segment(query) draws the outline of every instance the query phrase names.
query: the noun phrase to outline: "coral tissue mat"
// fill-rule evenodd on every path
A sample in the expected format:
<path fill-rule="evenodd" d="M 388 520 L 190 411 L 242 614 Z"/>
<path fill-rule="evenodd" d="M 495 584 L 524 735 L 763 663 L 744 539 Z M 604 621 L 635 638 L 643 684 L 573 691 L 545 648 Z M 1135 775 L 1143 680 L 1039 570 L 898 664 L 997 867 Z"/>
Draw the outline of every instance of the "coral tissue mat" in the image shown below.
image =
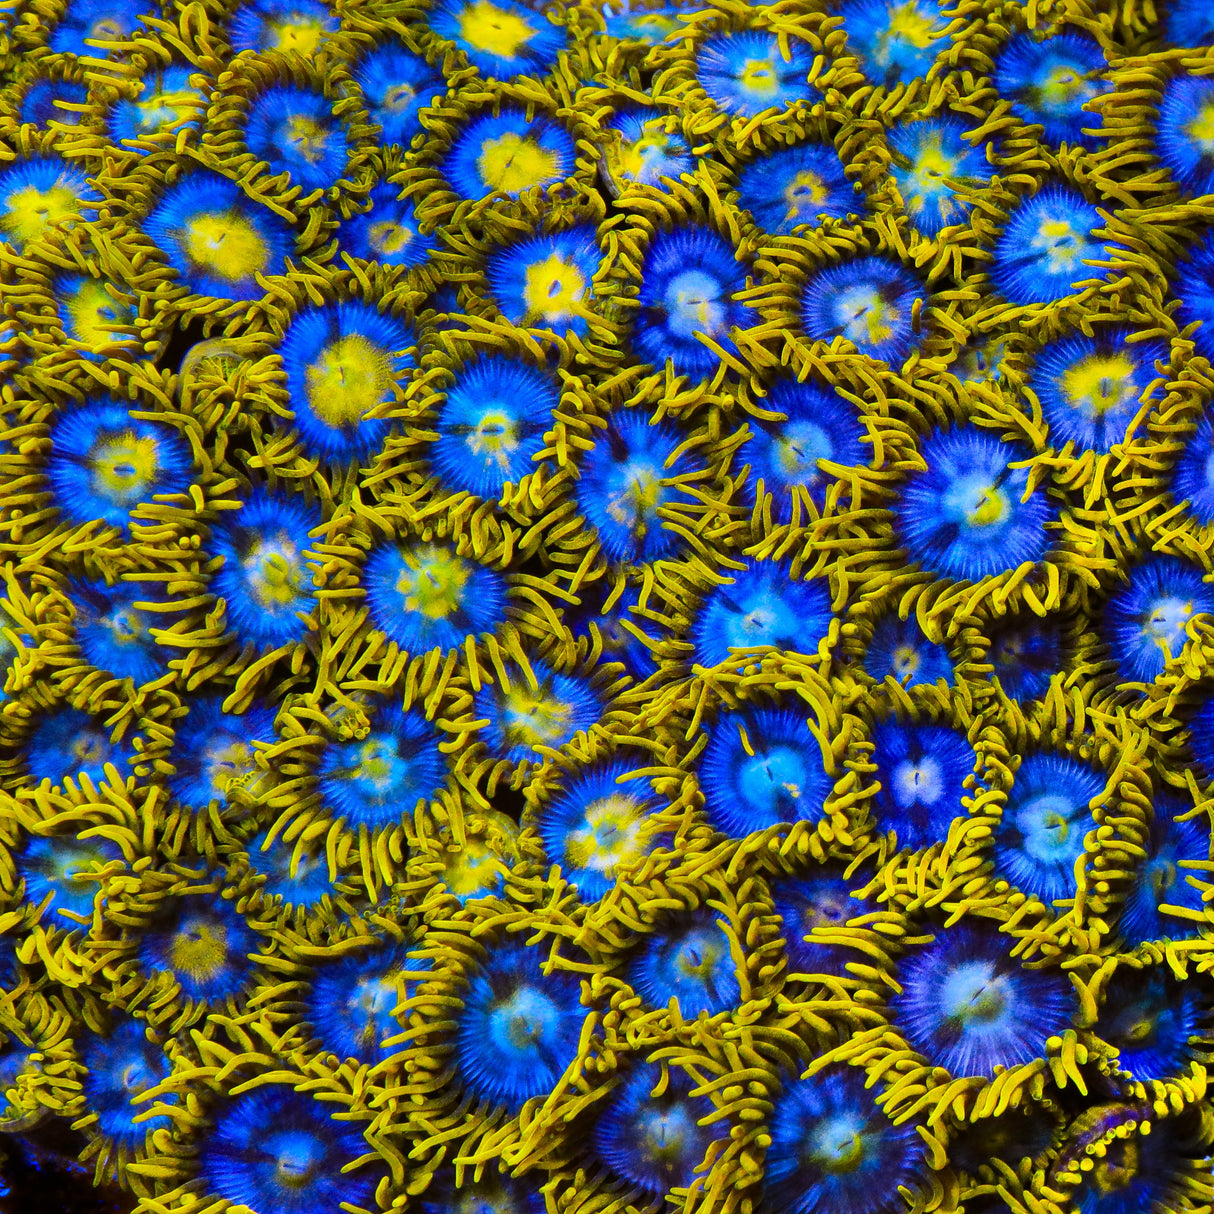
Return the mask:
<path fill-rule="evenodd" d="M 1214 1199 L 1214 859 L 1214 9 L 1207 0 L 679 0 L 16 0 L 0 10 L 0 1211 L 279 1214 L 1208 1214 Z"/>

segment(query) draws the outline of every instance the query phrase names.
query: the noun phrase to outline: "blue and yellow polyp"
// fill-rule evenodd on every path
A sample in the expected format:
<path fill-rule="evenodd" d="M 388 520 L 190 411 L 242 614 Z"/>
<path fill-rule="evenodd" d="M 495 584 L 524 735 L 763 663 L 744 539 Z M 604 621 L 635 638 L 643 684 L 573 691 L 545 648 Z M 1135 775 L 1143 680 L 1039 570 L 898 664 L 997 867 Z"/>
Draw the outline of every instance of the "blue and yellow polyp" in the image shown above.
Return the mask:
<path fill-rule="evenodd" d="M 18 0 L 0 18 L 0 1136 L 1 1207 L 75 1211 L 68 1184 L 146 1212 L 517 1214 L 632 1209 L 774 1214 L 1195 1214 L 1214 1205 L 1210 1067 L 1214 796 L 1214 17 L 1209 0 L 1018 5 L 998 0 L 847 0 L 818 4 L 677 0 L 251 0 L 153 5 L 142 0 Z"/>

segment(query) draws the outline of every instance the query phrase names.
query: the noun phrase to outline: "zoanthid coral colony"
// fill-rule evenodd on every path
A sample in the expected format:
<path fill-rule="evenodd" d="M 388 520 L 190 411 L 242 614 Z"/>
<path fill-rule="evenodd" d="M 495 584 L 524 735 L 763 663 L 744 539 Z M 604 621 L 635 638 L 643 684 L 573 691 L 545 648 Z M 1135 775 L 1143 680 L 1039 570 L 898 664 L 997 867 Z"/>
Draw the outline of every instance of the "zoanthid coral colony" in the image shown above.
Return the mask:
<path fill-rule="evenodd" d="M 1214 908 L 1214 11 L 1206 0 L 16 0 L 0 7 L 0 1211 L 207 1214 L 1199 1214 L 1213 1205 Z"/>

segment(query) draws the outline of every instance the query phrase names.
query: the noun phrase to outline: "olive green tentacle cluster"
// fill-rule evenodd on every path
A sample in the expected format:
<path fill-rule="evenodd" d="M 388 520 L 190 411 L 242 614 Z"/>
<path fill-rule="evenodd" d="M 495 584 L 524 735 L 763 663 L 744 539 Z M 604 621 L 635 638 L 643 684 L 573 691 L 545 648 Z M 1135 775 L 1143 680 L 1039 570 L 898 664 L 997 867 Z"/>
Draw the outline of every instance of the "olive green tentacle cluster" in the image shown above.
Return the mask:
<path fill-rule="evenodd" d="M 1214 710 L 1214 28 L 1201 0 L 1014 3 L 1009 0 L 777 0 L 776 4 L 557 0 L 23 0 L 0 15 L 0 1128 L 1 1158 L 53 1153 L 140 1214 L 347 1211 L 753 1214 L 1178 1214 L 1210 1208 Z"/>

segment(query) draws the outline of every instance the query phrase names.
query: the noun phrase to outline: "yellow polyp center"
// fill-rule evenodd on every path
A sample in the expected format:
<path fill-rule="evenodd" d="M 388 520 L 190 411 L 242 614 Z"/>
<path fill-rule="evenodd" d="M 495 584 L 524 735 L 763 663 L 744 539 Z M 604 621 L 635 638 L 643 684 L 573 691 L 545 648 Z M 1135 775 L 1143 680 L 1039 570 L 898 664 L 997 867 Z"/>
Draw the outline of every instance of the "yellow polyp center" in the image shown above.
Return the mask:
<path fill-rule="evenodd" d="M 109 42 L 123 40 L 126 32 L 116 19 L 110 18 L 100 18 L 90 27 L 85 39 L 86 42 Z"/>
<path fill-rule="evenodd" d="M 1126 353 L 1088 356 L 1062 374 L 1061 386 L 1064 397 L 1070 406 L 1100 416 L 1133 400 L 1136 396 L 1134 378 L 1135 364 Z"/>
<path fill-rule="evenodd" d="M 739 75 L 741 86 L 750 92 L 762 96 L 772 96 L 777 92 L 780 78 L 776 65 L 771 58 L 747 59 Z"/>
<path fill-rule="evenodd" d="M 809 1161 L 828 1176 L 845 1175 L 855 1171 L 866 1160 L 867 1152 L 862 1127 L 853 1116 L 844 1115 L 825 1119 L 809 1129 L 806 1146 Z"/>
<path fill-rule="evenodd" d="M 531 25 L 518 14 L 502 9 L 487 0 L 478 0 L 466 6 L 459 17 L 460 36 L 470 47 L 506 60 L 513 59 L 532 37 L 535 31 Z"/>
<path fill-rule="evenodd" d="M 324 155 L 330 132 L 328 127 L 305 115 L 293 115 L 285 121 L 281 129 L 284 141 L 289 145 L 297 156 L 309 165 L 317 165 Z"/>
<path fill-rule="evenodd" d="M 946 155 L 938 142 L 919 148 L 908 182 L 908 196 L 905 201 L 909 211 L 916 214 L 923 211 L 931 199 L 944 219 L 963 213 L 962 204 L 947 197 L 947 179 L 956 173 L 958 165 L 956 158 Z"/>
<path fill-rule="evenodd" d="M 680 951 L 676 960 L 677 968 L 687 976 L 711 980 L 715 968 L 720 960 L 723 950 L 714 943 L 701 939 L 687 943 Z"/>
<path fill-rule="evenodd" d="M 890 339 L 894 331 L 894 309 L 883 299 L 874 287 L 858 287 L 845 293 L 841 301 L 843 325 L 843 335 L 859 346 L 878 346 Z"/>
<path fill-rule="evenodd" d="M 305 57 L 314 56 L 326 32 L 320 21 L 295 19 L 267 24 L 271 35 L 269 42 L 272 48 L 283 53 L 295 52 Z"/>
<path fill-rule="evenodd" d="M 469 566 L 462 558 L 436 548 L 429 548 L 405 555 L 404 559 L 408 567 L 398 578 L 396 587 L 406 609 L 432 619 L 446 619 L 460 608 L 469 576 Z"/>
<path fill-rule="evenodd" d="M 900 680 L 913 676 L 918 671 L 921 661 L 919 651 L 913 647 L 904 645 L 896 648 L 893 653 L 892 664 L 895 675 Z"/>
<path fill-rule="evenodd" d="M 511 457 L 519 445 L 519 433 L 514 419 L 504 412 L 490 411 L 483 415 L 475 430 L 467 436 L 466 443 L 471 453 L 486 459 L 492 459 L 504 472 L 509 466 Z"/>
<path fill-rule="evenodd" d="M 132 1096 L 136 1096 L 149 1089 L 153 1084 L 150 1080 L 145 1067 L 139 1063 L 131 1063 L 122 1071 L 120 1079 L 123 1089 Z"/>
<path fill-rule="evenodd" d="M 324 1147 L 315 1137 L 296 1137 L 282 1145 L 278 1151 L 274 1171 L 274 1183 L 283 1187 L 289 1192 L 301 1193 L 314 1183 L 317 1174 L 323 1163 Z"/>
<path fill-rule="evenodd" d="M 358 983 L 347 1003 L 348 1009 L 366 1019 L 360 1035 L 363 1043 L 367 1045 L 377 1045 L 379 1035 L 374 1018 L 393 1014 L 401 998 L 401 992 L 391 975 L 376 979 L 367 979 Z"/>
<path fill-rule="evenodd" d="M 1006 517 L 1008 503 L 1004 494 L 992 487 L 981 492 L 972 508 L 967 512 L 966 519 L 968 525 L 978 527 L 989 526 L 1002 521 Z"/>
<path fill-rule="evenodd" d="M 127 607 L 115 611 L 105 620 L 112 643 L 123 648 L 140 644 L 149 636 L 141 614 L 133 608 Z"/>
<path fill-rule="evenodd" d="M 849 1172 L 855 1170 L 863 1160 L 865 1153 L 864 1142 L 859 1134 L 853 1134 L 850 1141 L 841 1148 L 833 1170 L 839 1172 Z"/>
<path fill-rule="evenodd" d="M 467 839 L 457 856 L 453 857 L 444 868 L 442 881 L 456 897 L 466 898 L 491 888 L 505 869 L 502 859 L 482 840 Z"/>
<path fill-rule="evenodd" d="M 684 1150 L 691 1119 L 683 1107 L 677 1106 L 663 1111 L 656 1110 L 644 1113 L 640 1128 L 640 1137 L 645 1156 L 654 1163 L 667 1168 L 677 1164 Z"/>
<path fill-rule="evenodd" d="M 553 252 L 548 258 L 527 268 L 524 289 L 524 300 L 526 307 L 525 322 L 538 316 L 552 321 L 584 311 L 582 302 L 586 293 L 586 280 L 579 268 Z"/>
<path fill-rule="evenodd" d="M 186 223 L 183 233 L 183 248 L 191 262 L 226 282 L 241 282 L 269 268 L 270 252 L 262 237 L 250 222 L 237 214 L 221 212 L 199 214 Z"/>
<path fill-rule="evenodd" d="M 621 866 L 639 862 L 645 855 L 644 825 L 647 816 L 634 798 L 621 793 L 615 793 L 590 802 L 584 809 L 584 823 L 568 834 L 565 845 L 565 859 L 571 867 L 595 870 L 609 877 Z"/>
<path fill-rule="evenodd" d="M 31 186 L 16 191 L 7 199 L 7 209 L 0 218 L 0 231 L 24 243 L 37 239 L 49 230 L 70 227 L 73 220 L 78 217 L 79 200 L 72 190 L 63 185 L 54 185 L 44 190 Z"/>
<path fill-rule="evenodd" d="M 1075 71 L 1073 67 L 1059 64 L 1051 70 L 1039 86 L 1039 94 L 1043 102 L 1054 109 L 1064 107 L 1077 98 L 1084 90 L 1086 82 L 1083 75 Z"/>
<path fill-rule="evenodd" d="M 846 892 L 824 891 L 818 898 L 816 904 L 808 907 L 802 921 L 806 932 L 818 928 L 845 924 L 853 914 L 849 896 Z"/>
<path fill-rule="evenodd" d="M 223 924 L 201 916 L 194 916 L 185 920 L 173 935 L 169 950 L 170 967 L 179 974 L 185 974 L 196 980 L 204 981 L 220 972 L 226 963 L 228 947 L 227 931 Z"/>
<path fill-rule="evenodd" d="M 368 243 L 375 252 L 385 255 L 392 256 L 399 254 L 414 240 L 416 233 L 413 229 L 401 223 L 389 220 L 383 220 L 370 225 L 367 233 Z"/>
<path fill-rule="evenodd" d="M 890 11 L 888 23 L 889 41 L 897 40 L 918 48 L 926 47 L 932 42 L 935 32 L 934 23 L 930 15 L 922 10 L 913 1 Z"/>
<path fill-rule="evenodd" d="M 663 499 L 663 484 L 659 473 L 651 468 L 638 468 L 629 477 L 622 491 L 610 498 L 605 505 L 606 514 L 616 523 L 632 528 L 637 537 L 641 538 L 647 529 L 646 521 L 651 518 Z"/>
<path fill-rule="evenodd" d="M 197 117 L 204 108 L 203 100 L 197 93 L 189 90 L 152 93 L 148 98 L 137 103 L 138 123 L 141 130 L 148 131 L 174 128 Z"/>
<path fill-rule="evenodd" d="M 543 692 L 525 687 L 512 687 L 504 696 L 502 707 L 503 732 L 510 746 L 546 744 L 564 735 L 567 731 L 572 709 L 567 703 L 547 698 Z"/>
<path fill-rule="evenodd" d="M 1002 1013 L 1004 1006 L 1004 1001 L 997 991 L 989 989 L 976 995 L 967 1010 L 971 1019 L 981 1022 L 989 1022 Z"/>
<path fill-rule="evenodd" d="M 1166 661 L 1170 661 L 1179 654 L 1186 641 L 1186 627 L 1194 612 L 1194 600 L 1171 597 L 1157 602 L 1149 612 L 1142 626 L 1143 635 L 1154 642 L 1161 651 Z"/>
<path fill-rule="evenodd" d="M 63 864 L 61 870 L 61 876 L 62 880 L 69 883 L 74 882 L 83 883 L 89 874 L 96 873 L 105 863 L 105 859 L 99 853 L 91 852 L 83 852 L 75 855 Z"/>
<path fill-rule="evenodd" d="M 89 458 L 91 488 L 98 497 L 120 504 L 127 504 L 137 499 L 154 480 L 158 467 L 158 453 L 154 437 L 136 435 L 132 430 L 118 435 L 106 436 L 96 445 Z"/>
<path fill-rule="evenodd" d="M 118 338 L 113 330 L 120 313 L 129 314 L 129 309 L 113 300 L 100 280 L 86 280 L 64 303 L 70 320 L 74 339 L 94 352 L 112 344 Z"/>
<path fill-rule="evenodd" d="M 244 740 L 226 739 L 220 744 L 209 747 L 204 752 L 202 767 L 216 796 L 225 795 L 232 781 L 240 780 L 256 771 L 255 750 L 251 743 Z"/>
<path fill-rule="evenodd" d="M 787 207 L 785 219 L 792 220 L 806 214 L 812 214 L 827 202 L 828 196 L 827 187 L 819 175 L 809 170 L 802 170 L 796 174 L 785 188 L 783 195 Z"/>
<path fill-rule="evenodd" d="M 974 1027 L 993 1024 L 1005 1013 L 1007 1002 L 1004 985 L 984 962 L 964 962 L 942 977 L 939 988 L 942 1004 L 947 1013 L 947 1022 L 954 1031 L 964 1034 L 972 1031 Z"/>
<path fill-rule="evenodd" d="M 1214 156 L 1214 99 L 1202 105 L 1197 114 L 1184 128 L 1186 134 L 1205 156 Z"/>
<path fill-rule="evenodd" d="M 397 765 L 397 756 L 394 748 L 381 739 L 372 739 L 362 744 L 359 748 L 355 768 L 359 779 L 379 787 L 386 786 L 396 773 Z"/>
<path fill-rule="evenodd" d="M 1128 1042 L 1139 1045 L 1149 1041 L 1154 1037 L 1156 1029 L 1156 1019 L 1149 1013 L 1144 1012 L 1130 1024 L 1125 1033 L 1125 1037 Z"/>
<path fill-rule="evenodd" d="M 1000 342 L 989 342 L 982 345 L 970 345 L 964 348 L 958 361 L 958 378 L 980 382 L 999 377 L 1001 364 L 1004 354 L 1004 344 Z"/>
<path fill-rule="evenodd" d="M 278 608 L 294 603 L 303 591 L 305 578 L 300 552 L 290 538 L 283 534 L 276 537 L 255 539 L 242 561 L 249 593 L 259 606 L 269 609 Z"/>
<path fill-rule="evenodd" d="M 642 138 L 622 147 L 621 154 L 621 167 L 623 171 L 634 177 L 640 175 L 659 150 L 657 144 L 650 138 Z"/>
<path fill-rule="evenodd" d="M 1055 274 L 1066 272 L 1074 268 L 1076 256 L 1083 241 L 1082 235 L 1076 232 L 1072 224 L 1066 220 L 1047 220 L 1042 223 L 1038 232 L 1030 241 L 1031 247 L 1036 251 L 1044 253 L 1050 273 Z"/>
<path fill-rule="evenodd" d="M 498 138 L 485 140 L 477 162 L 478 173 L 491 190 L 515 194 L 558 175 L 558 160 L 556 152 L 543 148 L 532 136 L 521 136 L 515 132 L 507 132 Z"/>
<path fill-rule="evenodd" d="M 1060 814 L 1051 812 L 1045 814 L 1042 821 L 1045 830 L 1051 832 L 1053 842 L 1058 844 L 1065 843 L 1069 835 L 1070 820 Z"/>
<path fill-rule="evenodd" d="M 998 661 L 1005 665 L 1010 665 L 1019 661 L 1023 655 L 1024 647 L 1020 637 L 1014 636 L 1009 636 L 1000 641 L 995 651 Z"/>
<path fill-rule="evenodd" d="M 715 322 L 718 300 L 703 297 L 699 293 L 688 291 L 676 292 L 676 306 L 680 315 L 696 331 L 714 333 L 717 327 Z"/>
<path fill-rule="evenodd" d="M 919 175 L 934 182 L 946 177 L 955 172 L 957 165 L 956 158 L 946 155 L 938 142 L 919 148 L 919 153 L 914 166 Z"/>
<path fill-rule="evenodd" d="M 814 484 L 819 480 L 818 465 L 820 461 L 832 459 L 833 445 L 828 435 L 814 422 L 793 422 L 775 442 L 773 452 L 775 464 L 790 482 L 802 479 Z"/>
<path fill-rule="evenodd" d="M 647 119 L 642 126 L 640 135 L 634 141 L 622 143 L 620 153 L 620 168 L 623 173 L 634 178 L 642 175 L 651 162 L 661 157 L 669 147 L 669 137 L 660 118 Z"/>
<path fill-rule="evenodd" d="M 1176 864 L 1168 861 L 1155 863 L 1149 870 L 1149 882 L 1157 903 L 1162 902 L 1166 894 L 1176 883 L 1178 872 Z"/>
<path fill-rule="evenodd" d="M 417 97 L 417 93 L 413 85 L 402 83 L 390 87 L 386 89 L 380 102 L 378 108 L 393 113 L 398 113 L 408 108 Z"/>
<path fill-rule="evenodd" d="M 1133 1139 L 1126 1139 L 1111 1147 L 1104 1157 L 1095 1160 L 1091 1176 L 1092 1182 L 1097 1191 L 1103 1194 L 1110 1194 L 1124 1189 L 1137 1177 L 1139 1169 L 1139 1147 Z"/>
<path fill-rule="evenodd" d="M 70 752 L 77 762 L 84 766 L 91 766 L 108 761 L 111 750 L 109 739 L 97 732 L 86 732 L 78 736 L 69 746 Z"/>
<path fill-rule="evenodd" d="M 308 405 L 316 418 L 329 427 L 336 428 L 356 425 L 377 405 L 391 398 L 393 385 L 392 362 L 386 351 L 360 334 L 349 334 L 327 344 L 305 369 L 305 388 Z"/>

